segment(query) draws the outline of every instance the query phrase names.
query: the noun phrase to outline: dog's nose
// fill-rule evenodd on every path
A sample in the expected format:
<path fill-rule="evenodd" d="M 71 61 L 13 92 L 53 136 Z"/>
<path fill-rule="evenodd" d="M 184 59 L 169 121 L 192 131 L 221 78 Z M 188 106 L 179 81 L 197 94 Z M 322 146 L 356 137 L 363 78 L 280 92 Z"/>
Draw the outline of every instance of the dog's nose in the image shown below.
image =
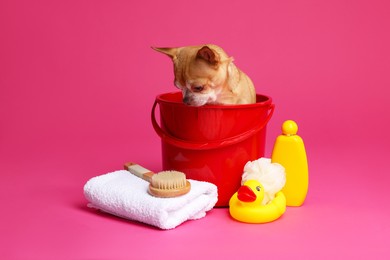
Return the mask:
<path fill-rule="evenodd" d="M 192 91 L 195 92 L 200 92 L 205 88 L 202 86 L 192 86 Z"/>
<path fill-rule="evenodd" d="M 184 96 L 183 98 L 183 102 L 186 104 L 190 104 L 190 98 L 188 96 Z"/>

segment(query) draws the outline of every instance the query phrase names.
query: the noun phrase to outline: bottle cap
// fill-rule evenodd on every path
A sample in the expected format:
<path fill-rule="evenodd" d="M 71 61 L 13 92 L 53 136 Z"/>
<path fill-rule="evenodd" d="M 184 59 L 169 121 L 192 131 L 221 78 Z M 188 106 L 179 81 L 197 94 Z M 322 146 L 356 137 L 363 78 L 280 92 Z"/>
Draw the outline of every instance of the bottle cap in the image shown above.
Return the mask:
<path fill-rule="evenodd" d="M 298 127 L 295 121 L 291 120 L 288 120 L 284 122 L 282 126 L 282 132 L 283 134 L 288 136 L 292 135 L 296 135 L 298 130 Z"/>

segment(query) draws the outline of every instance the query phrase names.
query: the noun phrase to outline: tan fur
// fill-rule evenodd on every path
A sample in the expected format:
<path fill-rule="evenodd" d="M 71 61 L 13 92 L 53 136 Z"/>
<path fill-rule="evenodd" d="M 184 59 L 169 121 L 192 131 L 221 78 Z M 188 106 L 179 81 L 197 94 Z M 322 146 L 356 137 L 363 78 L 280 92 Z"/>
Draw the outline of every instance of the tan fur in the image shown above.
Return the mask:
<path fill-rule="evenodd" d="M 248 104 L 256 102 L 256 96 L 255 89 L 251 80 L 247 75 L 236 67 L 233 62 L 233 58 L 228 56 L 223 49 L 215 45 L 209 44 L 198 46 L 190 46 L 174 48 L 152 48 L 167 55 L 172 59 L 174 66 L 175 86 L 182 90 L 183 96 L 183 102 L 189 105 L 198 106 L 209 104 Z"/>

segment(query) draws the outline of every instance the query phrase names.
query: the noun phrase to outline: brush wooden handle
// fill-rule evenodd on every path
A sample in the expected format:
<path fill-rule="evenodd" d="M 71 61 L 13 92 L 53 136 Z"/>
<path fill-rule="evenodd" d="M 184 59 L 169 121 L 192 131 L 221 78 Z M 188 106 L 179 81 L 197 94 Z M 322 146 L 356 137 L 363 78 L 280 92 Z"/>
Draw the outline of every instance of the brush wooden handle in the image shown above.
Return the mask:
<path fill-rule="evenodd" d="M 129 162 L 124 165 L 125 170 L 127 170 L 136 176 L 145 180 L 149 182 L 150 184 L 152 181 L 152 177 L 155 173 L 135 163 Z"/>

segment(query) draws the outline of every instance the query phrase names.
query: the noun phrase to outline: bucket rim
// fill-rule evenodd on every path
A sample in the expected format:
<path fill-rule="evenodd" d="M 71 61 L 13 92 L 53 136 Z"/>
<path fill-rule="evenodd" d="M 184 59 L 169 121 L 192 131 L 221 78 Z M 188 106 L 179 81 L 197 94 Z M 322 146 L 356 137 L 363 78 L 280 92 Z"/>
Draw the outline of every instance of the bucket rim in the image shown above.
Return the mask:
<path fill-rule="evenodd" d="M 181 97 L 182 93 L 180 92 L 165 92 L 167 93 L 163 93 L 156 96 L 156 100 L 159 104 L 162 103 L 179 106 L 186 107 L 196 108 L 201 109 L 231 109 L 244 108 L 248 108 L 271 105 L 272 103 L 272 99 L 270 96 L 262 94 L 256 93 L 256 100 L 263 100 L 264 98 L 264 101 L 256 101 L 256 103 L 248 104 L 244 104 L 222 105 L 215 105 L 191 106 L 187 105 L 181 101 L 181 102 L 172 101 L 164 99 L 163 97 L 168 95 L 173 96 L 180 95 Z"/>

